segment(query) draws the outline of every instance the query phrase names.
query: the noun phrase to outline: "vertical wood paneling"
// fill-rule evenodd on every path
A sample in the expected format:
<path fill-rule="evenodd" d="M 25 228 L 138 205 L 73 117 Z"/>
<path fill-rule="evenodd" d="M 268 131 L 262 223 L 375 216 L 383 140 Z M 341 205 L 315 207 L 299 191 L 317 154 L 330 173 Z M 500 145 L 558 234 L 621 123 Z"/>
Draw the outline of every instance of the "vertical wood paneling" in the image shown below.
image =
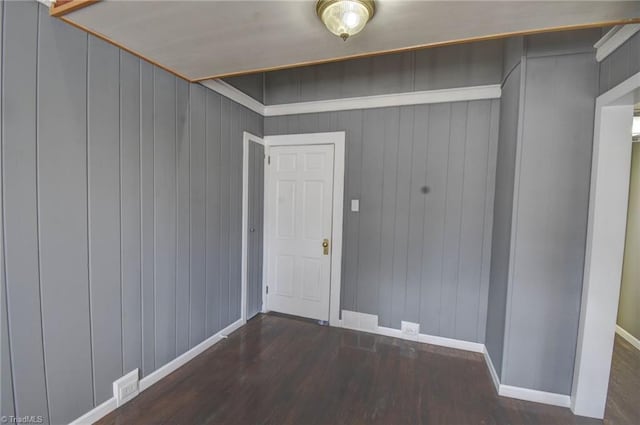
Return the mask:
<path fill-rule="evenodd" d="M 339 114 L 339 127 L 346 130 L 346 162 L 348 166 L 345 170 L 345 214 L 343 228 L 343 254 L 341 296 L 342 308 L 349 310 L 356 310 L 356 291 L 358 276 L 358 234 L 360 213 L 351 211 L 351 199 L 361 199 L 361 179 L 363 142 L 362 133 L 363 111 L 355 110 Z"/>
<path fill-rule="evenodd" d="M 497 133 L 497 103 L 495 111 L 491 100 L 298 115 L 265 118 L 266 134 L 290 133 L 292 128 L 301 133 L 346 130 L 346 161 L 341 308 L 379 315 L 379 325 L 398 328 L 402 320 L 419 322 L 423 333 L 483 342 L 488 288 L 489 257 L 484 251 L 490 250 Z M 360 199 L 360 212 L 350 212 L 351 199 Z"/>
<path fill-rule="evenodd" d="M 427 133 L 428 144 L 426 156 L 426 185 L 428 189 L 425 199 L 425 214 L 423 218 L 424 237 L 423 242 L 421 268 L 422 283 L 421 287 L 420 322 L 421 332 L 433 335 L 440 335 L 440 316 L 442 308 L 441 301 L 442 297 L 445 232 L 445 210 L 447 195 L 447 180 L 449 164 L 448 162 L 450 143 L 451 104 L 429 105 L 429 111 Z"/>
<path fill-rule="evenodd" d="M 480 289 L 482 274 L 485 221 L 486 180 L 489 149 L 489 141 L 491 122 L 491 100 L 486 100 L 468 102 L 463 181 L 462 214 L 460 229 L 460 243 L 459 276 L 456 297 L 456 317 L 454 333 L 456 338 L 464 340 L 472 340 L 476 338 L 478 331 L 477 327 L 478 313 L 480 309 Z"/>
<path fill-rule="evenodd" d="M 190 266 L 189 262 L 190 254 L 190 201 L 189 197 L 190 183 L 190 144 L 189 121 L 189 83 L 177 78 L 176 83 L 176 136 L 177 190 L 177 234 L 176 265 L 176 290 L 175 294 L 176 316 L 176 351 L 178 355 L 184 353 L 189 348 Z"/>
<path fill-rule="evenodd" d="M 500 100 L 496 99 L 491 101 L 491 111 L 489 133 L 489 145 L 487 159 L 487 172 L 485 176 L 485 195 L 484 224 L 482 253 L 481 272 L 479 294 L 479 304 L 477 324 L 477 340 L 486 342 L 486 338 L 489 303 L 489 293 L 491 266 L 491 258 L 493 238 L 494 208 L 495 193 L 499 128 Z"/>
<path fill-rule="evenodd" d="M 495 173 L 495 193 L 493 209 L 493 220 L 490 258 L 490 284 L 488 292 L 485 344 L 499 376 L 502 377 L 502 363 L 505 326 L 512 224 L 514 187 L 515 183 L 516 149 L 518 134 L 518 122 L 520 98 L 522 65 L 518 63 L 505 81 L 500 101 L 500 119 L 498 133 Z"/>
<path fill-rule="evenodd" d="M 36 414 L 44 416 L 48 423 L 47 400 L 44 366 L 40 301 L 40 280 L 38 259 L 36 157 L 36 74 L 38 7 L 36 3 L 10 2 L 4 5 L 4 44 L 3 48 L 4 66 L 2 70 L 3 81 L 2 104 L 2 177 L 6 183 L 3 187 L 4 240 L 4 271 L 1 276 L 6 279 L 6 297 L 2 297 L 2 321 L 3 325 L 2 356 L 3 363 L 2 368 L 3 383 L 10 387 L 13 379 L 13 389 L 3 387 L 3 398 L 15 394 L 16 415 Z M 11 345 L 13 376 L 10 369 L 8 332 L 12 334 Z M 11 319 L 9 331 L 7 318 Z M 10 414 L 3 409 L 3 415 Z"/>
<path fill-rule="evenodd" d="M 230 209 L 221 207 L 224 205 L 230 206 L 231 196 L 230 190 L 231 180 L 231 156 L 232 112 L 232 105 L 231 101 L 224 97 L 220 97 L 220 128 L 219 185 L 219 197 L 217 203 L 217 207 L 220 214 L 220 236 L 218 250 L 218 257 L 220 260 L 219 289 L 218 305 L 220 318 L 220 327 L 224 327 L 229 321 L 229 309 L 231 262 L 230 244 L 231 240 L 231 235 L 230 222 L 231 224 Z"/>
<path fill-rule="evenodd" d="M 176 306 L 175 302 L 176 290 L 176 194 L 176 77 L 156 68 L 154 72 L 154 166 L 155 254 L 154 258 L 155 266 L 155 309 L 156 313 L 155 324 L 155 361 L 157 366 L 165 364 L 176 356 Z"/>
<path fill-rule="evenodd" d="M 95 402 L 99 404 L 112 396 L 111 383 L 123 374 L 122 345 L 122 310 L 120 216 L 120 156 L 119 133 L 119 52 L 117 48 L 101 40 L 91 37 L 88 46 L 88 141 L 88 189 L 89 231 L 89 277 L 91 312 L 91 328 Z"/>
<path fill-rule="evenodd" d="M 393 243 L 391 304 L 391 312 L 389 321 L 390 327 L 399 328 L 401 320 L 405 320 L 405 299 L 407 291 L 407 272 L 409 229 L 409 220 L 412 195 L 419 198 L 420 189 L 412 193 L 411 180 L 411 170 L 413 143 L 413 128 L 415 107 L 401 107 L 400 112 L 398 147 L 396 169 L 395 204 L 394 231 L 392 237 Z"/>
<path fill-rule="evenodd" d="M 206 267 L 207 262 L 206 253 L 207 232 L 202 231 L 207 228 L 206 206 L 207 160 L 205 146 L 207 88 L 192 84 L 190 100 L 190 254 L 190 339 L 189 343 L 191 348 L 205 338 L 205 328 L 207 300 L 206 295 Z"/>
<path fill-rule="evenodd" d="M 221 157 L 222 112 L 221 107 L 221 96 L 207 90 L 206 99 L 206 138 L 205 142 L 206 162 L 206 298 L 206 336 L 214 335 L 221 327 L 221 305 L 228 301 L 221 296 L 221 270 L 224 265 L 222 256 L 226 254 L 225 260 L 228 268 L 228 247 L 222 245 L 220 237 L 222 226 L 221 215 L 222 205 L 229 205 L 220 195 L 222 184 L 222 165 L 224 161 Z M 228 121 L 228 115 L 223 118 Z"/>
<path fill-rule="evenodd" d="M 234 102 L 231 102 L 230 138 L 228 139 L 230 158 L 228 162 L 230 179 L 229 190 L 229 229 L 230 233 L 229 240 L 230 257 L 229 266 L 229 307 L 227 321 L 222 323 L 224 327 L 240 318 L 241 282 L 241 263 L 242 203 L 242 145 L 243 135 L 241 129 L 244 125 L 246 113 L 244 107 Z"/>
<path fill-rule="evenodd" d="M 451 107 L 451 113 L 446 194 L 444 217 L 444 235 L 442 277 L 441 308 L 439 318 L 440 334 L 449 335 L 455 335 L 456 307 L 460 269 L 460 259 L 462 212 L 465 153 L 465 146 L 467 131 L 467 103 L 454 103 Z"/>
<path fill-rule="evenodd" d="M 519 313 L 507 316 L 508 325 L 504 351 L 503 380 L 507 384 L 567 395 L 571 390 L 582 287 L 591 166 L 594 102 L 597 90 L 597 64 L 592 53 L 528 58 L 525 73 L 525 95 L 523 104 L 521 160 L 515 205 L 514 238 L 509 311 Z M 538 360 L 537 367 L 531 367 L 532 359 Z M 544 314 L 538 314 L 543 305 Z"/>
<path fill-rule="evenodd" d="M 361 235 L 358 248 L 359 254 L 357 296 L 357 308 L 359 312 L 377 314 L 379 305 L 380 267 L 380 248 L 381 244 L 380 229 L 382 217 L 382 198 L 383 176 L 380 171 L 383 167 L 384 143 L 384 111 L 379 109 L 364 110 L 363 117 L 363 139 L 367 144 L 367 148 L 363 149 L 362 160 L 362 181 L 367 182 L 362 188 L 362 198 L 360 204 L 359 234 Z"/>
<path fill-rule="evenodd" d="M 393 278 L 394 244 L 397 182 L 399 131 L 399 108 L 389 108 L 384 110 L 384 130 L 382 172 L 382 203 L 380 227 L 378 231 L 380 236 L 379 279 L 379 302 L 378 306 L 379 324 L 383 326 L 391 326 L 391 318 L 392 304 L 388 301 L 392 299 L 392 290 L 394 285 Z"/>
<path fill-rule="evenodd" d="M 123 372 L 126 373 L 136 368 L 142 369 L 142 329 L 141 242 L 141 218 L 140 143 L 140 60 L 129 53 L 120 52 L 120 144 L 121 230 L 122 302 L 123 346 Z"/>
<path fill-rule="evenodd" d="M 402 319 L 413 322 L 420 323 L 420 315 L 422 275 L 424 225 L 425 205 L 428 199 L 426 193 L 428 186 L 426 171 L 428 145 L 429 145 L 427 126 L 429 119 L 429 105 L 420 105 L 415 107 L 412 124 L 406 124 L 411 126 L 411 160 L 405 163 L 410 165 L 411 172 L 409 188 L 410 192 L 409 207 L 409 220 L 408 225 L 409 231 L 407 239 L 406 289 Z M 400 310 L 395 305 L 394 310 Z"/>
<path fill-rule="evenodd" d="M 155 243 L 154 170 L 154 67 L 145 61 L 140 61 L 140 197 L 141 219 L 141 274 L 142 296 L 142 333 L 143 377 L 155 370 L 155 273 L 154 260 L 155 252 L 154 247 Z"/>
<path fill-rule="evenodd" d="M 633 36 L 600 63 L 599 84 L 599 93 L 601 94 L 614 87 L 632 75 L 640 71 L 640 33 L 637 33 Z"/>
<path fill-rule="evenodd" d="M 45 359 L 51 423 L 66 423 L 92 408 L 94 404 L 92 387 L 87 235 L 87 90 L 87 35 L 79 36 L 76 30 L 60 21 L 50 18 L 46 8 L 39 7 L 38 90 L 38 187 L 41 287 Z M 60 119 L 60 111 L 72 111 L 67 119 Z"/>
<path fill-rule="evenodd" d="M 7 416 L 15 414 L 13 379 L 13 374 L 11 368 L 8 328 L 7 301 L 7 296 L 5 274 L 4 223 L 4 206 L 3 197 L 0 196 L 0 370 L 2 378 L 0 381 L 0 415 Z M 0 0 L 0 57 L 4 57 L 3 41 L 4 39 L 4 11 L 5 9 L 4 0 Z M 3 85 L 4 77 L 3 60 L 0 60 L 0 98 L 4 100 L 4 96 Z M 0 164 L 3 164 L 3 132 L 0 130 Z M 4 101 L 0 102 L 0 124 L 4 125 Z M 2 173 L 0 173 L 0 194 L 4 186 L 4 179 Z"/>
<path fill-rule="evenodd" d="M 7 5 L 0 0 L 2 84 L 0 158 L 1 167 L 0 286 L 2 291 L 0 321 L 2 384 L 0 395 L 2 415 L 42 415 L 45 423 L 68 423 L 111 396 L 111 383 L 125 372 L 141 367 L 144 376 L 221 329 L 220 312 L 226 310 L 225 324 L 238 318 L 240 310 L 241 147 L 243 129 L 262 136 L 262 118 L 226 99 L 224 155 L 221 159 L 221 97 L 198 85 L 190 85 L 133 56 L 50 17 L 47 8 L 32 2 L 12 2 Z M 225 253 L 226 273 L 222 284 L 219 271 L 221 253 Z M 219 198 L 221 183 L 225 189 L 225 200 Z M 224 299 L 220 299 L 220 286 L 226 289 Z"/>

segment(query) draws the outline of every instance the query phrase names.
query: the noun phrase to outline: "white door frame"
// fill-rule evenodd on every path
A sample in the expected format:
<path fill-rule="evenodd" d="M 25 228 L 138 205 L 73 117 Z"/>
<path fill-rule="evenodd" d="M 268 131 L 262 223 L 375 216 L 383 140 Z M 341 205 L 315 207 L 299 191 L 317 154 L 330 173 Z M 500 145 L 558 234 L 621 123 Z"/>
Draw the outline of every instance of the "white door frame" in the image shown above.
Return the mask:
<path fill-rule="evenodd" d="M 252 142 L 265 146 L 265 143 L 263 139 L 250 133 L 245 131 L 243 134 L 243 162 L 242 193 L 242 233 L 241 286 L 241 319 L 244 324 L 247 320 L 247 292 L 248 278 L 247 274 L 248 260 L 248 229 L 249 213 L 248 209 L 249 201 L 249 143 Z"/>
<path fill-rule="evenodd" d="M 607 396 L 621 279 L 627 218 L 632 140 L 631 135 L 633 104 L 640 99 L 640 72 L 600 96 L 596 100 L 590 196 L 582 300 L 571 399 L 571 410 L 578 415 L 603 418 Z"/>
<path fill-rule="evenodd" d="M 284 146 L 334 144 L 333 206 L 332 219 L 332 248 L 330 277 L 329 325 L 334 326 L 340 326 L 340 305 L 342 250 L 343 230 L 343 204 L 345 160 L 345 131 L 337 132 L 313 133 L 268 136 L 264 136 L 265 153 L 268 157 L 270 146 Z M 268 310 L 266 289 L 268 273 L 268 261 L 263 260 L 263 311 Z M 267 259 L 269 246 L 270 230 L 266 225 L 264 235 L 263 259 Z M 269 167 L 268 164 L 265 168 L 265 195 L 269 193 L 268 189 L 269 175 Z M 264 218 L 264 223 L 268 223 L 268 203 L 265 201 Z"/>

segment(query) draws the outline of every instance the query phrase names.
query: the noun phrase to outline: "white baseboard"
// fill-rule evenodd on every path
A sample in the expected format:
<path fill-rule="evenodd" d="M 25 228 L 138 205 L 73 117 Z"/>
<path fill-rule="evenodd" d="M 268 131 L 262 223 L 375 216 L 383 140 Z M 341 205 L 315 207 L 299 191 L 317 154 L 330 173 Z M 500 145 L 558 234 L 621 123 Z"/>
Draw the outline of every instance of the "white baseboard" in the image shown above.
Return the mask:
<path fill-rule="evenodd" d="M 71 422 L 70 425 L 88 425 L 92 424 L 96 422 L 117 408 L 117 403 L 116 399 L 112 397 L 85 414 Z"/>
<path fill-rule="evenodd" d="M 145 390 L 179 368 L 223 339 L 229 334 L 235 331 L 246 323 L 242 318 L 233 323 L 176 358 L 139 381 L 139 391 L 141 392 Z M 113 397 L 106 401 L 85 414 L 73 421 L 70 425 L 87 425 L 92 424 L 117 408 L 117 401 Z"/>
<path fill-rule="evenodd" d="M 379 316 L 343 310 L 342 317 L 341 327 L 354 330 L 360 331 L 412 341 L 416 341 L 415 336 L 403 334 L 401 330 L 377 325 Z M 419 334 L 416 342 L 424 343 L 480 353 L 484 353 L 484 344 L 443 337 L 424 334 Z M 366 324 L 365 326 L 358 324 Z M 373 326 L 374 322 L 376 326 Z"/>
<path fill-rule="evenodd" d="M 570 407 L 570 396 L 502 384 L 501 383 L 489 354 L 484 344 L 424 334 L 418 334 L 418 342 L 458 349 L 483 354 L 486 363 L 493 383 L 499 396 L 506 397 L 564 407 Z M 414 341 L 416 337 L 403 334 L 401 330 L 381 326 L 373 327 L 378 321 L 378 316 L 343 310 L 341 327 L 354 330 Z"/>
<path fill-rule="evenodd" d="M 483 351 L 484 357 L 486 363 L 495 388 L 499 396 L 534 402 L 563 407 L 570 407 L 570 396 L 561 394 L 547 392 L 508 385 L 501 384 L 492 360 L 486 346 Z"/>
<path fill-rule="evenodd" d="M 168 363 L 159 368 L 144 378 L 140 380 L 140 392 L 146 389 L 191 360 L 218 342 L 226 336 L 241 327 L 245 323 L 241 318 L 235 322 L 220 331 L 211 337 L 205 340 L 190 350 L 184 353 Z"/>
<path fill-rule="evenodd" d="M 496 389 L 496 393 L 500 394 L 500 380 L 494 366 L 493 362 L 487 349 L 485 345 L 483 352 L 484 358 L 486 363 L 495 388 Z"/>
<path fill-rule="evenodd" d="M 570 396 L 566 395 L 541 391 L 501 384 L 499 391 L 500 396 L 535 402 L 569 408 L 570 406 Z"/>
<path fill-rule="evenodd" d="M 418 338 L 418 342 L 458 349 L 468 351 L 479 353 L 484 353 L 484 344 L 473 342 L 449 338 L 424 334 L 419 334 Z"/>
<path fill-rule="evenodd" d="M 616 333 L 626 340 L 627 341 L 634 347 L 639 350 L 640 350 L 640 340 L 636 338 L 631 334 L 627 331 L 618 325 L 616 325 Z"/>

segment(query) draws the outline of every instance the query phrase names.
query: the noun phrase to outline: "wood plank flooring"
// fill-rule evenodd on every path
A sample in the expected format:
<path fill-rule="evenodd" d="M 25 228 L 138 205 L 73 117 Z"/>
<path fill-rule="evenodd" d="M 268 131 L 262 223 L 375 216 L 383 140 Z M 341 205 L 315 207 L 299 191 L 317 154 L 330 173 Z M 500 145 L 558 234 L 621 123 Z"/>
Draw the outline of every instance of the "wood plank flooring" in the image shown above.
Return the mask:
<path fill-rule="evenodd" d="M 270 314 L 257 316 L 229 337 L 144 392 L 135 399 L 102 419 L 99 425 L 118 424 L 297 424 L 522 424 L 599 424 L 603 421 L 573 416 L 569 409 L 510 399 L 497 396 L 482 355 L 473 353 L 336 328 L 323 327 L 304 320 Z"/>

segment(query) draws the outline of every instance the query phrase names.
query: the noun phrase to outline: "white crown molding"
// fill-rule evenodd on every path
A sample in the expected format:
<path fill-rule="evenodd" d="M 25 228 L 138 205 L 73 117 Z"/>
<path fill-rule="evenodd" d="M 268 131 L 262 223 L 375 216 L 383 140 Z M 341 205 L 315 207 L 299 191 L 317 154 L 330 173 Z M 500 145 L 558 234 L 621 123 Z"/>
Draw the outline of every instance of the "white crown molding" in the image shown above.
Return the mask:
<path fill-rule="evenodd" d="M 630 24 L 626 25 L 619 25 L 615 26 L 609 31 L 599 40 L 594 44 L 594 48 L 596 48 L 596 59 L 599 63 L 612 53 L 636 33 L 640 30 L 640 24 Z"/>
<path fill-rule="evenodd" d="M 229 84 L 219 79 L 214 79 L 210 80 L 206 80 L 199 83 L 204 86 L 234 101 L 263 116 L 264 116 L 264 112 L 265 106 L 260 102 Z"/>
<path fill-rule="evenodd" d="M 501 98 L 501 88 L 499 84 L 435 90 L 376 95 L 347 98 L 294 103 L 271 105 L 264 105 L 236 88 L 221 80 L 207 80 L 200 83 L 206 87 L 236 102 L 265 117 L 279 116 L 360 109 L 364 109 L 399 106 L 453 102 Z"/>
<path fill-rule="evenodd" d="M 636 349 L 640 350 L 640 340 L 636 338 L 631 334 L 627 331 L 618 325 L 616 325 L 616 333 L 631 344 Z"/>
<path fill-rule="evenodd" d="M 247 321 L 240 319 L 233 323 L 176 358 L 159 368 L 144 378 L 139 381 L 139 391 L 140 393 L 185 364 L 223 339 L 228 335 L 244 325 Z M 71 425 L 88 425 L 94 423 L 117 408 L 117 404 L 116 399 L 112 397 L 88 412 L 71 422 Z"/>
<path fill-rule="evenodd" d="M 501 94 L 500 85 L 479 86 L 445 89 L 378 95 L 294 103 L 265 106 L 264 117 L 300 114 L 338 111 L 412 105 L 464 101 L 499 98 Z"/>

